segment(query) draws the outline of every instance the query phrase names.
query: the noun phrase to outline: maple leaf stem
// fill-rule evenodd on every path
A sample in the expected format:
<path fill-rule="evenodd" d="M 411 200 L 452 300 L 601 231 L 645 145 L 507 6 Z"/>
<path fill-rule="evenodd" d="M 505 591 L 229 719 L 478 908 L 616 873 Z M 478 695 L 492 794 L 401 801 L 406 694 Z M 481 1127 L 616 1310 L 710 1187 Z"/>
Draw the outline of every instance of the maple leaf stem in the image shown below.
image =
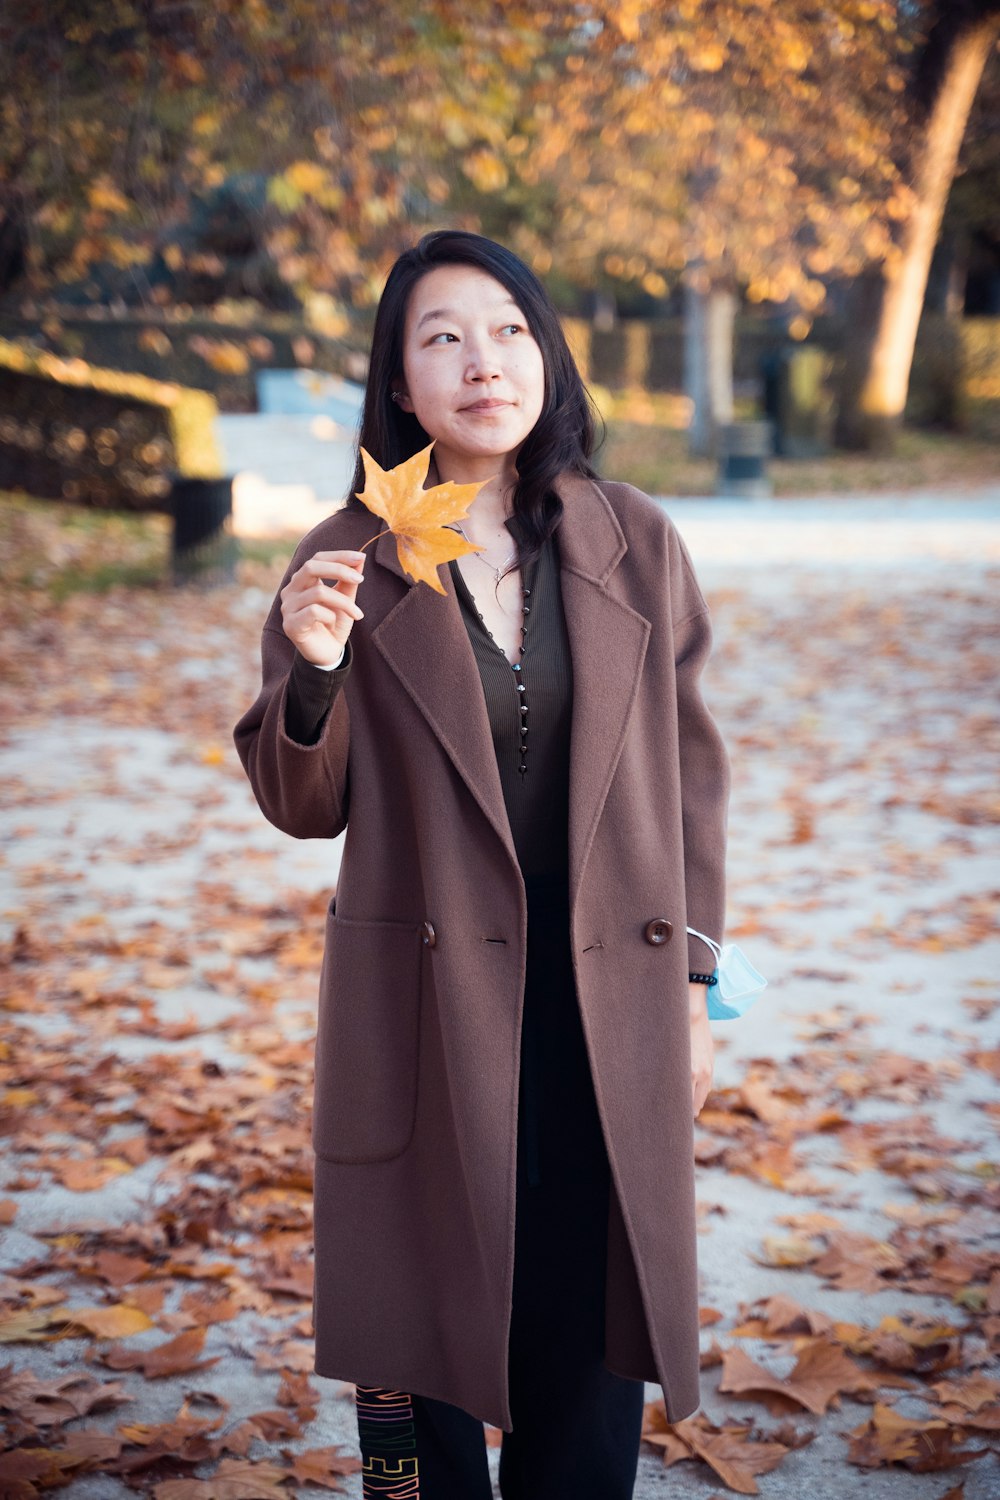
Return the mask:
<path fill-rule="evenodd" d="M 379 536 L 383 534 L 381 530 L 362 545 L 358 550 L 363 552 L 372 541 L 377 541 Z"/>

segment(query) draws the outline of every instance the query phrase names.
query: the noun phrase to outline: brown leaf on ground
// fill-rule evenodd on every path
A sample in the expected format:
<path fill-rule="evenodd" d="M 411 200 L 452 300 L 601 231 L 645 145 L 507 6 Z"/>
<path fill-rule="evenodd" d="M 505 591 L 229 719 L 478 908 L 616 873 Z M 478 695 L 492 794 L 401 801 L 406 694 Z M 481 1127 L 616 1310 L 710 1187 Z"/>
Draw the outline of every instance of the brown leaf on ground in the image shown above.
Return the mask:
<path fill-rule="evenodd" d="M 854 1352 L 869 1354 L 883 1369 L 912 1372 L 927 1375 L 958 1367 L 962 1358 L 962 1342 L 960 1333 L 953 1325 L 928 1318 L 915 1317 L 907 1319 L 887 1314 L 875 1328 L 858 1328 L 844 1324 L 838 1325 L 838 1332 L 842 1342 Z"/>
<path fill-rule="evenodd" d="M 288 1470 L 268 1460 L 229 1459 L 223 1459 L 214 1475 L 207 1479 L 182 1478 L 167 1480 L 154 1486 L 152 1493 L 156 1500 L 288 1500 L 289 1490 L 283 1486 L 288 1477 Z"/>
<path fill-rule="evenodd" d="M 1000 1434 L 1000 1403 L 987 1407 L 983 1407 L 974 1413 L 966 1413 L 963 1407 L 943 1404 L 936 1408 L 935 1414 L 971 1432 Z"/>
<path fill-rule="evenodd" d="M 202 1327 L 188 1330 L 151 1349 L 132 1351 L 114 1348 L 102 1356 L 103 1362 L 110 1368 L 121 1370 L 140 1369 L 147 1379 L 157 1378 L 209 1367 L 219 1362 L 220 1355 L 198 1360 L 206 1335 L 206 1329 Z"/>
<path fill-rule="evenodd" d="M 803 1306 L 790 1296 L 780 1294 L 763 1300 L 759 1305 L 761 1309 L 759 1316 L 746 1318 L 732 1329 L 731 1333 L 736 1336 L 772 1339 L 781 1336 L 829 1334 L 833 1327 L 833 1320 L 825 1313 Z"/>
<path fill-rule="evenodd" d="M 67 1158 L 58 1159 L 50 1157 L 48 1163 L 53 1174 L 70 1190 L 76 1192 L 91 1192 L 104 1187 L 116 1178 L 130 1173 L 133 1169 L 131 1164 L 119 1158 L 112 1157 L 90 1160 Z"/>
<path fill-rule="evenodd" d="M 934 1393 L 941 1404 L 950 1408 L 960 1408 L 973 1414 L 995 1407 L 1000 1398 L 1000 1380 L 979 1373 L 932 1382 L 926 1387 Z"/>
<path fill-rule="evenodd" d="M 74 1471 L 86 1467 L 88 1457 L 66 1450 L 35 1446 L 19 1446 L 2 1452 L 3 1473 L 0 1479 L 0 1497 L 4 1500 L 35 1500 L 42 1492 L 66 1484 Z"/>
<path fill-rule="evenodd" d="M 849 1432 L 848 1460 L 861 1468 L 881 1468 L 897 1463 L 913 1472 L 932 1472 L 954 1468 L 990 1454 L 990 1448 L 962 1449 L 958 1446 L 966 1438 L 962 1429 L 944 1420 L 928 1418 L 907 1419 L 881 1403 L 877 1403 L 868 1420 Z"/>
<path fill-rule="evenodd" d="M 72 1373 L 50 1380 L 42 1380 L 27 1369 L 15 1369 L 11 1363 L 0 1367 L 0 1411 L 15 1416 L 21 1421 L 37 1428 L 65 1423 L 93 1411 L 105 1410 L 114 1405 L 126 1404 L 133 1399 L 119 1382 L 113 1381 L 101 1382 L 90 1374 Z"/>
<path fill-rule="evenodd" d="M 300 1417 L 305 1412 L 315 1412 L 318 1406 L 319 1397 L 315 1387 L 307 1371 L 290 1370 L 281 1366 L 281 1383 L 279 1387 L 277 1398 L 279 1406 L 294 1408 Z"/>
<path fill-rule="evenodd" d="M 968 1062 L 992 1074 L 994 1078 L 1000 1080 L 1000 1048 L 988 1049 L 974 1049 L 966 1052 L 965 1056 Z"/>
<path fill-rule="evenodd" d="M 754 1258 L 761 1265 L 780 1267 L 789 1267 L 811 1265 L 817 1261 L 823 1253 L 822 1247 L 818 1246 L 814 1241 L 803 1236 L 789 1236 L 767 1235 L 764 1239 L 764 1250 L 755 1254 Z"/>
<path fill-rule="evenodd" d="M 675 1424 L 667 1421 L 663 1399 L 645 1404 L 641 1440 L 660 1453 L 664 1467 L 697 1458 L 709 1465 L 731 1490 L 746 1494 L 759 1493 L 753 1476 L 774 1469 L 789 1451 L 812 1442 L 814 1433 L 796 1429 L 786 1422 L 778 1431 L 782 1440 L 777 1441 L 775 1431 L 763 1436 L 753 1423 L 728 1422 L 720 1428 L 700 1412 Z"/>
<path fill-rule="evenodd" d="M 343 1489 L 339 1481 L 345 1476 L 359 1472 L 363 1467 L 362 1460 L 352 1455 L 343 1453 L 336 1444 L 325 1448 L 309 1449 L 296 1453 L 285 1453 L 290 1460 L 289 1475 L 300 1483 L 320 1486 L 339 1492 Z"/>
<path fill-rule="evenodd" d="M 801 1347 L 793 1370 L 785 1377 L 775 1376 L 754 1361 L 740 1348 L 731 1348 L 725 1352 L 723 1375 L 718 1387 L 720 1391 L 761 1400 L 777 1411 L 785 1410 L 790 1402 L 820 1416 L 839 1394 L 871 1393 L 879 1387 L 878 1379 L 860 1369 L 837 1344 L 824 1336 L 810 1340 Z M 780 1404 L 775 1409 L 768 1396 L 778 1396 Z"/>
<path fill-rule="evenodd" d="M 172 1420 L 155 1424 L 130 1423 L 119 1425 L 118 1432 L 125 1443 L 139 1451 L 123 1454 L 114 1472 L 132 1474 L 153 1467 L 165 1457 L 177 1462 L 198 1463 L 217 1457 L 222 1448 L 229 1448 L 233 1433 L 215 1437 L 224 1422 L 224 1412 L 209 1418 L 201 1418 L 191 1414 L 189 1396 Z M 252 1435 L 257 1436 L 255 1428 Z"/>
<path fill-rule="evenodd" d="M 102 1248 L 93 1256 L 89 1268 L 90 1274 L 113 1287 L 124 1287 L 143 1281 L 152 1273 L 148 1262 L 139 1257 L 123 1254 L 110 1248 Z"/>
<path fill-rule="evenodd" d="M 690 1455 L 699 1458 L 710 1467 L 731 1490 L 741 1494 L 755 1494 L 760 1493 L 754 1477 L 770 1472 L 780 1464 L 791 1449 L 785 1444 L 751 1437 L 753 1429 L 738 1425 L 716 1426 L 699 1415 L 673 1424 L 679 1440 L 690 1449 Z"/>
<path fill-rule="evenodd" d="M 297 1415 L 293 1416 L 290 1412 L 282 1410 L 266 1410 L 256 1412 L 246 1419 L 254 1428 L 262 1439 L 269 1443 L 294 1439 L 301 1436 L 302 1424 Z"/>
<path fill-rule="evenodd" d="M 811 1267 L 814 1274 L 825 1277 L 840 1289 L 870 1292 L 879 1290 L 883 1284 L 879 1278 L 879 1272 L 901 1270 L 904 1263 L 901 1254 L 889 1243 L 870 1236 L 843 1229 L 828 1232 L 829 1248 Z"/>

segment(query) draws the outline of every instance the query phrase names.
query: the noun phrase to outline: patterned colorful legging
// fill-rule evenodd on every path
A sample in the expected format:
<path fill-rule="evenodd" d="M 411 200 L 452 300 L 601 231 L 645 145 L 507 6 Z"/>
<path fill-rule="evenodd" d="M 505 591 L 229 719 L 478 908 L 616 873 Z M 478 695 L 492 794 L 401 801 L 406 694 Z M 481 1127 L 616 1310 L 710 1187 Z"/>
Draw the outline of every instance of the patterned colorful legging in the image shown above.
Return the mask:
<path fill-rule="evenodd" d="M 503 1434 L 499 1473 L 502 1500 L 629 1500 L 636 1480 L 645 1384 L 613 1374 L 603 1366 L 607 1219 L 610 1172 L 595 1099 L 571 966 L 565 885 L 560 882 L 528 881 L 529 930 L 519 1113 L 514 1285 L 509 1361 L 512 1432 Z M 483 1422 L 454 1405 L 408 1392 L 358 1385 L 356 1407 L 366 1500 L 492 1500 Z"/>

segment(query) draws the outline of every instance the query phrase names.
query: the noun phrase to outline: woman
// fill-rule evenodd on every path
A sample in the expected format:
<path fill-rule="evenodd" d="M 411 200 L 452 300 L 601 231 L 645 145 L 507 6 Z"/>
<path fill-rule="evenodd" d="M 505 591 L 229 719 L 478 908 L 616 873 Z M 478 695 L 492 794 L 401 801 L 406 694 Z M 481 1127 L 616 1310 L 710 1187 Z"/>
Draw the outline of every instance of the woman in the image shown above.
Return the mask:
<path fill-rule="evenodd" d="M 233 736 L 264 815 L 295 838 L 346 836 L 336 898 L 328 910 L 319 1004 L 313 1113 L 316 1373 L 354 1382 L 366 1495 L 404 1493 L 428 1500 L 486 1500 L 491 1494 L 482 1421 L 503 1428 L 499 1483 L 505 1500 L 616 1499 L 633 1493 L 646 1380 L 661 1382 L 669 1421 L 697 1409 L 699 1360 L 693 1122 L 710 1088 L 713 1054 L 706 999 L 715 955 L 686 925 L 723 941 L 729 759 L 698 682 L 712 644 L 709 613 L 685 547 L 663 508 L 631 486 L 597 478 L 591 408 L 550 298 L 529 268 L 506 248 L 472 233 L 440 230 L 398 257 L 377 309 L 360 444 L 386 469 L 434 443 L 427 482 L 482 483 L 459 529 L 479 548 L 438 569 L 444 596 L 405 575 L 392 536 L 355 497 L 300 541 L 262 630 L 262 689 Z M 351 489 L 366 486 L 360 460 Z"/>

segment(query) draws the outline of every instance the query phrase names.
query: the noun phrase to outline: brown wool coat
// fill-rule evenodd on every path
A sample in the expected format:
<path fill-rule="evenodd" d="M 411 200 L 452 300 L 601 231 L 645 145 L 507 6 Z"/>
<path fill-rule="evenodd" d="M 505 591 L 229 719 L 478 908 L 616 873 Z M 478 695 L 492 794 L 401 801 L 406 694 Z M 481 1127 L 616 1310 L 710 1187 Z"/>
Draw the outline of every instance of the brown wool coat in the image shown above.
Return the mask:
<path fill-rule="evenodd" d="M 261 693 L 233 730 L 235 743 L 261 809 L 273 824 L 298 839 L 346 836 L 337 893 L 328 910 L 319 997 L 312 1134 L 315 1159 L 315 1371 L 322 1376 L 436 1396 L 510 1432 L 507 1353 L 512 1297 L 519 1041 L 525 970 L 526 906 L 477 667 L 448 567 L 438 569 L 446 596 L 407 579 L 388 532 L 372 546 L 359 596 L 366 617 L 352 628 L 353 666 L 314 746 L 299 746 L 284 731 L 285 697 L 294 648 L 283 632 L 277 593 L 263 631 Z M 630 485 L 564 473 L 555 484 L 565 504 L 559 535 L 562 595 L 574 669 L 569 842 L 572 960 L 612 1176 L 605 1361 L 616 1374 L 661 1383 L 669 1420 L 680 1420 L 699 1406 L 699 1331 L 688 971 L 714 968 L 714 955 L 686 925 L 723 940 L 730 762 L 698 683 L 713 640 L 709 613 L 682 539 L 661 507 Z M 316 550 L 358 547 L 379 527 L 368 512 L 340 510 L 300 541 L 281 585 Z"/>

